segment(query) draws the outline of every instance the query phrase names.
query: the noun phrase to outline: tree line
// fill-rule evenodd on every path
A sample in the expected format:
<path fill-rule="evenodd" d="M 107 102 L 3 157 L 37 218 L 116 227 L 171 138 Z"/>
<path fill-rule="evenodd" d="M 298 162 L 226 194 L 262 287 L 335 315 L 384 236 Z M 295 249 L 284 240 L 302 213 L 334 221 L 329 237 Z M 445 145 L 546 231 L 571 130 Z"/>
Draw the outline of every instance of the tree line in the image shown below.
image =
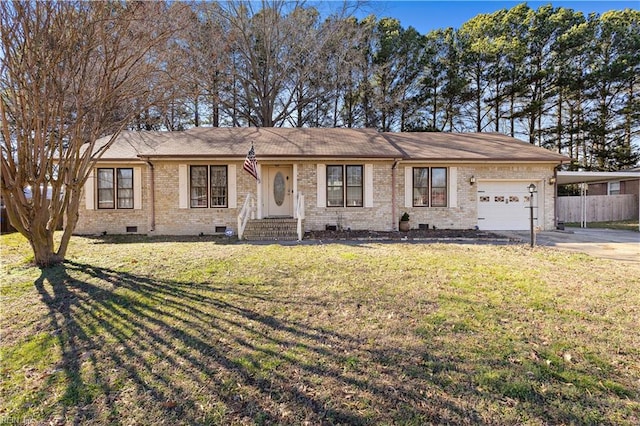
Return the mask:
<path fill-rule="evenodd" d="M 167 70 L 175 80 L 168 103 L 138 115 L 131 128 L 180 130 L 194 126 L 368 127 L 386 131 L 414 131 L 501 132 L 573 157 L 572 169 L 617 170 L 634 166 L 639 158 L 637 145 L 640 128 L 640 11 L 629 9 L 589 15 L 568 8 L 546 5 L 534 10 L 525 3 L 489 14 L 478 15 L 457 28 L 438 29 L 423 35 L 411 27 L 405 29 L 397 19 L 372 16 L 357 20 L 345 8 L 328 15 L 306 4 L 276 1 L 270 2 L 190 3 L 179 31 L 168 45 Z"/>

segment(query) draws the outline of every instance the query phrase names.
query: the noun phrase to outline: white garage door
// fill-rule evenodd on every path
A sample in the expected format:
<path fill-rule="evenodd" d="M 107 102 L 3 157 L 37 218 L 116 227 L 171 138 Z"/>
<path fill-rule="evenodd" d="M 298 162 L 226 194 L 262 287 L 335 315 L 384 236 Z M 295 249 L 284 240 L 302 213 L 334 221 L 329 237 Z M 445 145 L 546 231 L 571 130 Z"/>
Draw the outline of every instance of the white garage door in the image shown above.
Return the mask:
<path fill-rule="evenodd" d="M 478 227 L 482 230 L 528 230 L 530 227 L 529 219 L 530 211 L 530 202 L 527 182 L 489 182 L 478 182 Z M 537 208 L 534 211 L 534 226 L 537 226 Z M 537 206 L 537 201 L 534 197 L 534 202 Z"/>

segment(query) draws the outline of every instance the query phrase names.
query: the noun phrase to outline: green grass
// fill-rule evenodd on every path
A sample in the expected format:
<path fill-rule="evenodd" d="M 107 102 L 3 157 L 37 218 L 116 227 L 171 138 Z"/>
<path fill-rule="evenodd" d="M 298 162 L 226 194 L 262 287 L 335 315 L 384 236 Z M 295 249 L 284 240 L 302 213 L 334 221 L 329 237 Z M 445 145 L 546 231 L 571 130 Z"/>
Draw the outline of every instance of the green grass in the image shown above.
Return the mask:
<path fill-rule="evenodd" d="M 248 245 L 213 238 L 151 239 L 144 237 L 108 237 L 96 239 L 74 237 L 66 264 L 42 271 L 28 264 L 29 246 L 18 234 L 1 236 L 2 268 L 0 279 L 2 345 L 1 349 L 0 424 L 22 419 L 69 424 L 314 424 L 392 425 L 453 424 L 516 425 L 569 424 L 634 425 L 640 423 L 640 291 L 639 266 L 539 247 L 531 250 L 526 245 L 390 244 Z"/>
<path fill-rule="evenodd" d="M 587 222 L 587 228 L 598 228 L 611 229 L 626 230 L 631 231 L 638 232 L 640 228 L 637 220 L 629 220 L 625 221 L 618 221 L 596 222 Z M 565 223 L 565 226 L 570 227 L 579 227 L 582 225 L 578 222 L 572 222 L 570 223 Z"/>

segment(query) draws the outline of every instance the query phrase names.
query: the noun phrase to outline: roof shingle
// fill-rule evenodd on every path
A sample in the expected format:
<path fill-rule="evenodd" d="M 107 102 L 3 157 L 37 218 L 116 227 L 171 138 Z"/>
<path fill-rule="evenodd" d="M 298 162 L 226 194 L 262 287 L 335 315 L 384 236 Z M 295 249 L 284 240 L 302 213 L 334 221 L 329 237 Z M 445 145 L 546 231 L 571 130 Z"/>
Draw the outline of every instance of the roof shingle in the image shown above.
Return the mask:
<path fill-rule="evenodd" d="M 149 157 L 177 158 L 184 157 L 205 157 L 244 158 L 253 143 L 257 158 L 368 158 L 440 161 L 542 161 L 555 162 L 568 161 L 567 157 L 501 134 L 489 133 L 380 133 L 372 129 L 322 128 L 251 128 L 196 128 L 181 132 L 145 132 L 123 131 L 103 156 L 103 160 L 121 160 Z M 109 141 L 106 136 L 97 143 Z"/>
<path fill-rule="evenodd" d="M 405 133 L 384 133 L 386 139 L 402 152 L 405 159 L 419 160 L 498 161 L 547 161 L 558 162 L 570 160 L 569 158 L 545 149 L 499 133 L 440 133 L 436 132 L 418 133 Z"/>

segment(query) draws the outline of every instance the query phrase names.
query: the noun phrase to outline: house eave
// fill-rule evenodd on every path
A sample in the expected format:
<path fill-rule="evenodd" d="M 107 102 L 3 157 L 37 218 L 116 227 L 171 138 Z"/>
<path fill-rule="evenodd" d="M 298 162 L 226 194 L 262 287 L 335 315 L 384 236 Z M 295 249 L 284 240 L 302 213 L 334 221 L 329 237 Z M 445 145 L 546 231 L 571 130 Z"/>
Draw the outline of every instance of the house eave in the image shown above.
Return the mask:
<path fill-rule="evenodd" d="M 361 160 L 398 162 L 407 164 L 424 163 L 445 164 L 443 163 L 470 164 L 551 164 L 555 165 L 562 164 L 569 160 L 555 159 L 533 158 L 514 159 L 512 158 L 485 158 L 479 159 L 457 158 L 453 157 L 445 158 L 435 158 L 431 157 L 417 158 L 408 158 L 385 156 L 349 155 L 324 156 L 316 155 L 302 156 L 274 155 L 262 156 L 258 158 L 258 162 L 289 161 L 296 162 L 309 161 L 324 162 L 331 161 L 352 160 L 356 159 Z M 96 162 L 100 163 L 117 162 L 115 163 L 128 162 L 165 161 L 231 161 L 235 162 L 244 160 L 245 156 L 217 156 L 213 154 L 207 154 L 193 155 L 189 154 L 183 155 L 153 155 L 141 154 L 136 157 L 106 158 L 101 158 Z"/>
<path fill-rule="evenodd" d="M 137 157 L 133 157 L 111 158 L 101 158 L 96 160 L 96 164 L 113 163 L 137 163 L 144 164 L 145 162 L 145 157 L 141 156 Z"/>
<path fill-rule="evenodd" d="M 384 156 L 350 155 L 323 156 L 317 155 L 300 156 L 276 155 L 269 155 L 267 156 L 261 156 L 257 158 L 259 163 L 269 161 L 308 161 L 312 160 L 317 161 L 332 161 L 344 159 L 348 160 L 359 159 L 377 161 L 396 161 L 397 157 Z M 232 156 L 217 156 L 214 154 L 203 154 L 199 155 L 140 155 L 139 157 L 151 160 L 172 161 L 211 161 L 213 158 L 216 161 L 244 161 L 245 157 L 236 155 Z"/>
<path fill-rule="evenodd" d="M 478 159 L 446 158 L 411 158 L 402 160 L 403 163 L 445 163 L 468 164 L 543 164 L 547 164 L 558 165 L 563 163 L 563 160 L 541 159 L 536 158 L 526 159 L 494 159 L 492 158 Z"/>

